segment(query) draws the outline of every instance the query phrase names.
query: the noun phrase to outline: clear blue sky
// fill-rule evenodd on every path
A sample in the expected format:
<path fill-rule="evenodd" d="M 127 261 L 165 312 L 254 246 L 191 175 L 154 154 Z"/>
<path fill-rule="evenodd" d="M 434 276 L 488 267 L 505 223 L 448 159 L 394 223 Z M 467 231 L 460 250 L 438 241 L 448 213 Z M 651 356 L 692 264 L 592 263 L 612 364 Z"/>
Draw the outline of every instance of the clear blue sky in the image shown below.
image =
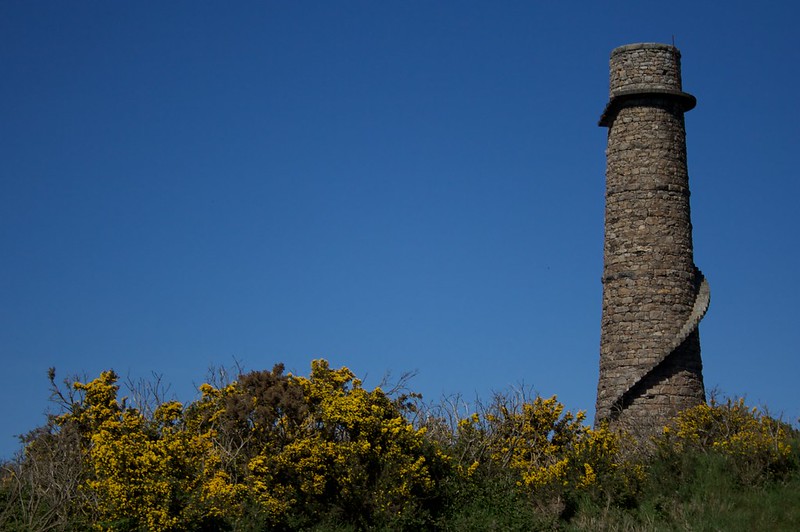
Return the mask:
<path fill-rule="evenodd" d="M 43 2 L 6 0 L 0 4 L 0 349 L 2 363 L 0 456 L 11 456 L 18 435 L 42 423 L 48 403 L 46 368 L 93 377 L 107 367 L 135 378 L 161 373 L 179 399 L 191 400 L 209 365 L 229 365 L 235 356 L 249 369 L 271 368 L 279 360 L 295 373 L 306 374 L 313 357 L 348 366 L 374 387 L 386 372 L 419 371 L 411 386 L 431 401 L 456 392 L 472 398 L 523 383 L 593 416 L 599 349 L 606 130 L 596 125 L 607 99 L 609 52 L 623 43 L 673 41 L 682 50 L 684 88 L 699 99 L 687 122 L 696 262 L 711 281 L 712 305 L 700 329 L 707 385 L 798 419 L 800 392 L 798 152 L 800 137 L 798 7 L 782 2 L 628 2 Z"/>

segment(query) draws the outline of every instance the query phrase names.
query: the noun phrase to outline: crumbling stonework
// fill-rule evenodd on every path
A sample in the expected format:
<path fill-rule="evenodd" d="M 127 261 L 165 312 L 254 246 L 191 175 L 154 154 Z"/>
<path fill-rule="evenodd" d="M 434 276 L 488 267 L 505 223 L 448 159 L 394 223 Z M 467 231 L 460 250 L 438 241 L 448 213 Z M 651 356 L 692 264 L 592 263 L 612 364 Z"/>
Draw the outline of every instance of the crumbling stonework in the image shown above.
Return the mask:
<path fill-rule="evenodd" d="M 658 426 L 679 411 L 705 401 L 697 325 L 709 306 L 709 285 L 694 264 L 684 121 L 684 113 L 694 107 L 696 98 L 682 91 L 679 51 L 673 46 L 646 43 L 623 46 L 611 52 L 610 100 L 600 120 L 600 125 L 608 128 L 604 259 L 600 370 L 595 420 L 625 421 L 627 425 L 643 429 Z"/>

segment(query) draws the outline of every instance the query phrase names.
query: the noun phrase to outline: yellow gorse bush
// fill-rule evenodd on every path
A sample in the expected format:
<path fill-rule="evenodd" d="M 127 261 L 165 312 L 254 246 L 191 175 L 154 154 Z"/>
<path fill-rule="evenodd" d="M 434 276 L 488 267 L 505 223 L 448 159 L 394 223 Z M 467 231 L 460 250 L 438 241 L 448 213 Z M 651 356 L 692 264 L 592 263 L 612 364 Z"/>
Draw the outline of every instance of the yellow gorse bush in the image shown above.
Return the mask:
<path fill-rule="evenodd" d="M 498 471 L 508 472 L 519 487 L 528 491 L 534 500 L 544 507 L 553 507 L 553 500 L 559 500 L 566 494 L 610 490 L 612 498 L 627 497 L 635 493 L 645 476 L 642 465 L 626 461 L 621 454 L 621 442 L 631 436 L 612 431 L 605 425 L 593 429 L 585 425 L 585 412 L 571 413 L 554 396 L 549 398 L 535 397 L 531 400 L 517 397 L 498 396 L 493 404 L 480 414 L 476 413 L 459 420 L 456 427 L 457 441 L 455 448 L 461 450 L 461 462 L 456 469 L 469 479 L 483 469 L 487 475 L 496 475 Z"/>
<path fill-rule="evenodd" d="M 118 398 L 117 375 L 109 370 L 93 381 L 72 385 L 83 397 L 56 421 L 62 427 L 79 427 L 84 444 L 84 457 L 89 473 L 81 485 L 92 501 L 93 526 L 99 530 L 183 530 L 197 527 L 221 517 L 237 519 L 250 507 L 266 523 L 282 527 L 295 511 L 335 506 L 346 512 L 363 513 L 365 520 L 389 520 L 416 509 L 409 501 L 431 499 L 437 481 L 433 469 L 447 468 L 447 456 L 425 439 L 425 430 L 408 423 L 398 406 L 379 388 L 368 391 L 348 368 L 332 369 L 325 360 L 315 360 L 309 378 L 283 374 L 279 365 L 271 372 L 255 372 L 223 386 L 201 385 L 201 398 L 187 408 L 174 400 L 160 404 L 148 418 Z"/>
<path fill-rule="evenodd" d="M 665 427 L 657 443 L 664 449 L 677 453 L 694 451 L 718 453 L 731 459 L 732 467 L 736 468 L 743 481 L 751 482 L 764 475 L 778 474 L 790 467 L 792 454 L 790 429 L 788 425 L 770 416 L 757 408 L 749 407 L 740 399 L 728 399 L 722 404 L 713 399 L 709 404 L 702 404 L 679 413 L 671 424 Z"/>
<path fill-rule="evenodd" d="M 493 449 L 492 459 L 508 463 L 510 467 L 520 473 L 522 484 L 534 488 L 538 488 L 567 483 L 571 464 L 571 451 L 579 438 L 588 430 L 583 424 L 585 415 L 582 411 L 575 415 L 569 412 L 564 413 L 564 407 L 554 396 L 548 399 L 536 397 L 533 402 L 524 402 L 519 412 L 510 411 L 506 408 L 501 408 L 500 416 L 489 415 L 489 421 L 496 425 L 499 437 Z"/>
<path fill-rule="evenodd" d="M 124 407 L 117 398 L 118 389 L 116 373 L 110 371 L 101 373 L 100 377 L 88 383 L 74 382 L 74 388 L 84 393 L 83 401 L 70 412 L 59 417 L 57 422 L 64 426 L 72 424 L 80 427 L 87 442 L 85 456 L 90 472 L 83 485 L 83 489 L 94 494 L 92 513 L 97 517 L 95 528 L 100 530 L 115 529 L 128 522 L 135 522 L 149 530 L 164 530 L 183 529 L 185 524 L 194 520 L 201 506 L 186 502 L 180 505 L 175 504 L 176 499 L 197 494 L 208 473 L 205 466 L 214 463 L 214 449 L 208 435 L 188 433 L 181 425 L 183 410 L 181 403 L 172 401 L 161 404 L 148 421 L 137 409 Z"/>
<path fill-rule="evenodd" d="M 301 501 L 307 503 L 319 502 L 333 492 L 344 506 L 357 507 L 367 503 L 386 513 L 393 514 L 406 511 L 412 495 L 423 496 L 432 490 L 434 481 L 428 465 L 430 461 L 441 461 L 442 457 L 432 452 L 424 437 L 425 429 L 416 429 L 406 420 L 380 388 L 368 392 L 348 368 L 331 369 L 325 360 L 315 360 L 309 377 L 292 377 L 293 382 L 302 389 L 308 409 L 301 436 L 275 453 L 258 455 L 250 465 L 254 476 L 272 475 L 272 482 L 261 484 L 258 497 L 270 497 L 271 490 L 277 490 L 289 506 Z"/>

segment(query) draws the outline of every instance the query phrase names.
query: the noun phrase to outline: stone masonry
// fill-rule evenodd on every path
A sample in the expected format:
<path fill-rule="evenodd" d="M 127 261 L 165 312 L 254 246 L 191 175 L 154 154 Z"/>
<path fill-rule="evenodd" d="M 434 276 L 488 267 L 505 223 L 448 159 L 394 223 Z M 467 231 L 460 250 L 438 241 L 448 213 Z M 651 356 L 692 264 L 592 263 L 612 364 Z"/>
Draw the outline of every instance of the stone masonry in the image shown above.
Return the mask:
<path fill-rule="evenodd" d="M 684 113 L 695 106 L 696 98 L 682 91 L 680 53 L 673 45 L 642 43 L 619 47 L 612 51 L 610 62 L 610 99 L 598 125 L 608 128 L 604 257 L 600 368 L 595 421 L 623 422 L 634 430 L 648 430 L 663 425 L 674 413 L 705 401 L 698 326 L 709 305 L 709 285 L 694 264 L 686 152 Z"/>

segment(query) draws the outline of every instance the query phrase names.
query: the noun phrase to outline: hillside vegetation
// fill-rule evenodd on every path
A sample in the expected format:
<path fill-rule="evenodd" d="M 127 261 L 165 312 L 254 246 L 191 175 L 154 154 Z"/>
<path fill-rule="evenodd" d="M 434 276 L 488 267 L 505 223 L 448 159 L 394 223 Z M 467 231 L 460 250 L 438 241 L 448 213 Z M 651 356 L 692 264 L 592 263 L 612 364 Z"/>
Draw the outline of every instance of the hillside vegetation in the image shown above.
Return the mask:
<path fill-rule="evenodd" d="M 590 429 L 582 412 L 570 413 L 555 397 L 544 398 L 519 391 L 496 395 L 484 404 L 467 405 L 455 397 L 427 405 L 402 382 L 391 390 L 366 389 L 348 368 L 332 369 L 325 360 L 314 360 L 308 377 L 286 374 L 282 365 L 228 379 L 220 372 L 199 388 L 200 398 L 188 404 L 165 400 L 158 382 L 128 386 L 128 397 L 121 397 L 118 376 L 110 370 L 93 379 L 56 381 L 54 369 L 49 374 L 55 410 L 44 425 L 23 436 L 19 456 L 3 465 L 0 480 L 0 530 L 96 530 L 137 531 L 231 530 L 795 530 L 800 529 L 800 461 L 797 430 L 740 400 L 714 401 L 683 412 L 659 434 L 644 438 L 602 426 Z"/>

